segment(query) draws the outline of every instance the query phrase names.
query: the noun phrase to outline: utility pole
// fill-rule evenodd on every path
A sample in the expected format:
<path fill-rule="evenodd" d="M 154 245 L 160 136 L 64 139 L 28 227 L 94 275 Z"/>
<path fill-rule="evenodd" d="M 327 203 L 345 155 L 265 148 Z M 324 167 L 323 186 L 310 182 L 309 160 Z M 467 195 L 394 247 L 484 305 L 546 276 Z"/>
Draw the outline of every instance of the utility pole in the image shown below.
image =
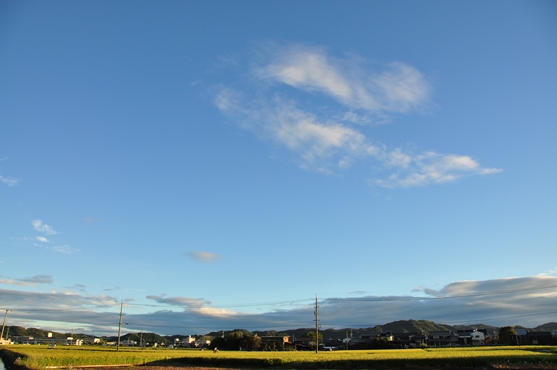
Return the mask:
<path fill-rule="evenodd" d="M 0 341 L 3 341 L 3 336 L 6 323 L 7 316 L 9 312 L 13 312 L 11 311 L 13 310 L 7 309 L 5 310 L 5 314 L 3 322 L 2 329 L 0 337 Z"/>
<path fill-rule="evenodd" d="M 317 296 L 316 294 L 315 303 L 315 313 L 314 311 L 315 317 L 315 330 L 316 346 L 315 351 L 316 349 L 316 353 L 318 353 L 318 346 L 319 342 L 318 338 L 319 330 L 319 326 L 318 319 L 319 321 L 318 305 L 318 301 Z"/>
<path fill-rule="evenodd" d="M 123 304 L 123 300 L 121 303 L 121 306 L 119 320 L 118 336 L 117 343 L 117 351 L 119 351 L 120 343 L 120 339 L 122 323 Z"/>

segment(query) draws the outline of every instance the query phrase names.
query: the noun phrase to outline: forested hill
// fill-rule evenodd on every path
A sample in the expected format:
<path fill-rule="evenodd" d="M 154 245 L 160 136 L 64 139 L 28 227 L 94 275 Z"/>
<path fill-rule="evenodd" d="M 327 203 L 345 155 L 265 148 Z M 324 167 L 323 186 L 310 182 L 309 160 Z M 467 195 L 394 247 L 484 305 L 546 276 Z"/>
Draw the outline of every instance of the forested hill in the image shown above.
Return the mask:
<path fill-rule="evenodd" d="M 535 328 L 532 330 L 539 331 L 553 331 L 557 330 L 557 322 L 549 322 L 551 323 L 546 323 Z"/>
<path fill-rule="evenodd" d="M 400 320 L 381 325 L 377 325 L 373 327 L 363 328 L 329 329 L 324 329 L 320 331 L 325 339 L 342 339 L 347 337 L 357 338 L 364 334 L 375 333 L 379 333 L 389 331 L 395 333 L 411 333 L 422 332 L 427 334 L 433 331 L 452 331 L 456 332 L 457 327 L 448 325 L 440 324 L 425 320 Z M 292 337 L 297 338 L 304 336 L 306 332 L 316 330 L 313 328 L 301 328 L 303 329 L 290 330 L 278 332 L 279 331 L 266 331 L 256 332 L 259 336 L 264 335 L 288 335 Z M 483 328 L 486 326 L 480 325 L 473 325 L 472 328 Z M 470 326 L 466 326 L 468 329 Z"/>
<path fill-rule="evenodd" d="M 428 333 L 434 331 L 456 331 L 452 326 L 441 324 L 425 320 L 400 320 L 394 322 L 388 323 L 384 325 L 375 326 L 373 329 L 374 332 L 382 332 L 389 331 L 395 333 L 417 332 L 421 332 Z"/>

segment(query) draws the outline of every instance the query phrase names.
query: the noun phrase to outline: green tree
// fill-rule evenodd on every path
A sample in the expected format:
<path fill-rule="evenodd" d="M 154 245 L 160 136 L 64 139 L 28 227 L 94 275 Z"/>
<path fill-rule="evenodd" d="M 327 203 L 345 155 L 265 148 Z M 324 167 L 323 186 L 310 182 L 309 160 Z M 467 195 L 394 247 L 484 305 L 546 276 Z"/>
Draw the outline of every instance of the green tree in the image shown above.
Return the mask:
<path fill-rule="evenodd" d="M 303 335 L 309 339 L 309 346 L 315 349 L 316 343 L 316 335 L 315 331 L 308 331 Z M 318 334 L 318 342 L 322 342 L 323 336 L 323 335 L 320 331 Z"/>
<path fill-rule="evenodd" d="M 499 341 L 500 343 L 509 344 L 518 344 L 518 336 L 516 331 L 514 327 L 512 326 L 501 327 L 499 334 Z"/>
<path fill-rule="evenodd" d="M 306 337 L 310 339 L 310 341 L 315 341 L 315 331 L 308 331 L 303 335 Z M 322 332 L 319 332 L 318 335 L 319 340 L 321 341 L 323 337 L 323 336 Z"/>
<path fill-rule="evenodd" d="M 224 337 L 220 337 L 214 338 L 211 342 L 210 348 L 212 349 L 216 348 L 220 349 L 237 350 L 254 350 L 259 348 L 260 342 L 260 337 L 254 337 L 249 331 L 245 330 L 236 330 L 231 332 L 230 332 Z"/>
<path fill-rule="evenodd" d="M 247 350 L 255 350 L 259 348 L 261 339 L 257 336 L 251 335 L 252 334 L 248 335 L 244 335 L 239 342 L 240 349 L 241 348 Z"/>
<path fill-rule="evenodd" d="M 227 347 L 227 341 L 225 338 L 221 337 L 217 337 L 212 340 L 210 346 L 211 349 L 217 348 L 218 349 L 226 349 Z"/>

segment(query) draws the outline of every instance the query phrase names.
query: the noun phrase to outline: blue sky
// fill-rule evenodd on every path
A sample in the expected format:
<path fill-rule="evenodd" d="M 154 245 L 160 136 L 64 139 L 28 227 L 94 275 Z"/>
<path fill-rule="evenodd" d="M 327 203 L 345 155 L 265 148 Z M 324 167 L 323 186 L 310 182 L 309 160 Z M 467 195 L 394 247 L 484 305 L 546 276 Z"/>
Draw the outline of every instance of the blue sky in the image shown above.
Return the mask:
<path fill-rule="evenodd" d="M 557 312 L 557 203 L 555 194 L 557 146 L 557 5 L 550 1 L 172 1 L 160 2 L 138 1 L 21 1 L 0 3 L 0 309 L 11 309 L 8 325 L 115 334 L 120 302 L 125 302 L 126 330 L 178 334 L 201 334 L 214 330 L 241 328 L 252 330 L 312 327 L 314 297 L 319 297 L 322 327 L 365 327 L 403 319 L 425 319 L 447 323 L 535 326 L 555 319 Z"/>

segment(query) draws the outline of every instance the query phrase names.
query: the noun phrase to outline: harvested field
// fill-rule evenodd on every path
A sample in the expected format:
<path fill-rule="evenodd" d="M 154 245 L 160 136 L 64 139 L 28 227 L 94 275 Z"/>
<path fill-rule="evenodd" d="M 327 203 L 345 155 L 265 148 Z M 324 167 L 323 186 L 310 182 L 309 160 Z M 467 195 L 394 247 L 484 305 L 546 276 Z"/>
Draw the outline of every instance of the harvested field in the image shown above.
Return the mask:
<path fill-rule="evenodd" d="M 222 351 L 215 353 L 211 351 L 159 349 L 126 349 L 118 351 L 109 347 L 59 347 L 54 349 L 43 346 L 10 346 L 0 350 L 8 369 L 15 367 L 31 369 L 66 368 L 76 369 L 163 370 L 204 369 L 256 369 L 269 368 L 292 369 L 435 369 L 447 368 L 472 369 L 557 369 L 557 347 L 548 346 L 431 348 L 391 350 L 360 350 L 321 352 L 317 354 L 305 351 L 270 352 L 260 351 Z"/>

